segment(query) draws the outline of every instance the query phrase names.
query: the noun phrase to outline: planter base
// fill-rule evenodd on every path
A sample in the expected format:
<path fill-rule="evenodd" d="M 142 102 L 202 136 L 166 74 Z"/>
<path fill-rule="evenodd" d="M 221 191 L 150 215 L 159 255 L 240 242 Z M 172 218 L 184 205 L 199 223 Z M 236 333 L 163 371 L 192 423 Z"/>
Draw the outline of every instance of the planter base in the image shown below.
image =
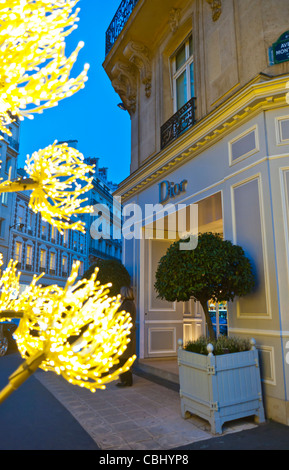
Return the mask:
<path fill-rule="evenodd" d="M 222 434 L 223 423 L 230 421 L 254 415 L 259 424 L 265 422 L 264 410 L 262 400 L 261 383 L 258 356 L 258 352 L 254 346 L 252 350 L 243 352 L 213 357 L 212 353 L 206 356 L 179 349 L 178 356 L 180 383 L 181 413 L 183 418 L 187 417 L 187 412 L 197 415 L 210 422 L 212 434 Z"/>
<path fill-rule="evenodd" d="M 231 421 L 242 418 L 250 416 L 254 416 L 255 423 L 259 424 L 265 422 L 265 417 L 263 409 L 264 408 L 257 405 L 257 410 L 256 408 L 251 410 L 247 409 L 244 413 L 240 412 L 235 412 L 234 414 L 225 416 L 221 416 L 221 413 L 217 410 L 211 410 L 209 414 L 207 412 L 203 412 L 195 405 L 193 405 L 191 400 L 181 396 L 181 414 L 184 419 L 188 419 L 191 414 L 196 415 L 208 421 L 211 427 L 211 434 L 223 434 L 223 426 L 225 422 Z"/>

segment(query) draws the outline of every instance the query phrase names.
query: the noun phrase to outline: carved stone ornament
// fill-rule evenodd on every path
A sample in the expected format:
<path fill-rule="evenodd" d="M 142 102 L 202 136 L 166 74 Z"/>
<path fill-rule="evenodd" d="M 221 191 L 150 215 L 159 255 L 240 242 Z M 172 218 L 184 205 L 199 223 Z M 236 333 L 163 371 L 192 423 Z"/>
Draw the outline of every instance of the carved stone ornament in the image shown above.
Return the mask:
<path fill-rule="evenodd" d="M 213 21 L 217 21 L 219 18 L 222 12 L 222 4 L 221 0 L 207 0 L 207 4 L 208 2 L 211 6 L 212 12 L 212 17 Z"/>
<path fill-rule="evenodd" d="M 111 82 L 113 87 L 118 94 L 122 100 L 127 110 L 130 114 L 134 114 L 136 110 L 136 98 L 137 94 L 136 89 L 136 79 L 133 67 L 129 64 L 124 63 L 119 61 L 114 66 L 111 73 L 112 74 L 112 78 Z"/>
<path fill-rule="evenodd" d="M 177 30 L 179 26 L 180 14 L 181 10 L 179 9 L 173 8 L 169 13 L 169 24 L 172 32 L 175 33 Z"/>
<path fill-rule="evenodd" d="M 145 85 L 145 92 L 148 99 L 151 95 L 151 91 L 152 73 L 151 65 L 148 48 L 144 45 L 140 43 L 134 41 L 130 41 L 125 48 L 123 53 L 126 58 L 139 70 L 141 82 Z"/>

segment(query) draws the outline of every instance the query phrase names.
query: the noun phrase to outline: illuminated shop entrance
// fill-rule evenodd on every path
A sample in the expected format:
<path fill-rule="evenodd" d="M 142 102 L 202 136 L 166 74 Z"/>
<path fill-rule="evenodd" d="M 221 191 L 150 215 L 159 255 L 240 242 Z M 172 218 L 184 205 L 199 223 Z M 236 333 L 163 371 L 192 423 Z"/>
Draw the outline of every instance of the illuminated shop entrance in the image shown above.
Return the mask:
<path fill-rule="evenodd" d="M 206 328 L 203 311 L 199 303 L 192 300 L 185 302 L 169 302 L 159 299 L 154 287 L 155 275 L 159 261 L 165 254 L 170 245 L 176 240 L 172 238 L 167 222 L 167 217 L 164 217 L 164 225 L 166 229 L 162 238 L 159 238 L 159 234 L 152 223 L 150 236 L 142 240 L 142 262 L 141 271 L 143 290 L 143 327 L 141 335 L 144 357 L 173 357 L 177 356 L 178 340 L 182 339 L 184 343 L 206 334 Z M 217 193 L 198 202 L 198 232 L 206 232 L 223 233 L 223 226 L 221 193 Z M 227 334 L 227 316 L 226 303 L 217 305 L 209 304 L 214 327 L 217 334 Z"/>

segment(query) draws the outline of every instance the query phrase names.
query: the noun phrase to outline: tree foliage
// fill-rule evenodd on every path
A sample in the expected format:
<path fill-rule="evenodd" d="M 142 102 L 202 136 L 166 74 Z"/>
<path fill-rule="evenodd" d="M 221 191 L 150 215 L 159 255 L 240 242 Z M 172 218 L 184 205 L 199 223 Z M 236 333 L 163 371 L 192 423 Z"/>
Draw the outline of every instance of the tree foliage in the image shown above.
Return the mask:
<path fill-rule="evenodd" d="M 208 311 L 207 303 L 211 300 L 215 302 L 232 301 L 236 296 L 241 297 L 251 292 L 255 284 L 251 263 L 240 246 L 232 244 L 229 240 L 224 240 L 219 234 L 207 233 L 199 234 L 197 249 L 184 251 L 179 250 L 179 241 L 174 242 L 168 249 L 166 253 L 160 260 L 157 269 L 155 287 L 159 298 L 169 301 L 187 301 L 192 298 L 196 301 L 200 301 L 205 314 L 210 336 L 214 336 L 212 324 Z"/>
<path fill-rule="evenodd" d="M 119 294 L 121 287 L 125 286 L 129 287 L 131 285 L 131 281 L 129 273 L 121 262 L 117 260 L 99 260 L 94 264 L 84 273 L 83 278 L 89 279 L 97 266 L 99 269 L 97 280 L 103 285 L 110 283 L 113 285 L 110 288 L 110 295 L 115 296 Z"/>

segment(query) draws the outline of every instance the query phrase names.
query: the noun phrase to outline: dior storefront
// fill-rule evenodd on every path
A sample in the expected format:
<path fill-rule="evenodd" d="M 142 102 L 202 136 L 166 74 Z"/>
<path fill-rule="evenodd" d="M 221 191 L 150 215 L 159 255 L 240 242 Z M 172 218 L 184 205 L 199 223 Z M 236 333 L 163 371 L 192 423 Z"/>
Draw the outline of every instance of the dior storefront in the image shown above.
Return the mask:
<path fill-rule="evenodd" d="M 216 332 L 256 339 L 260 355 L 267 416 L 289 425 L 289 124 L 289 103 L 286 99 L 289 79 L 289 0 L 127 0 L 121 3 L 106 31 L 106 54 L 103 66 L 131 121 L 131 159 L 130 174 L 120 185 L 115 195 L 121 198 L 124 209 L 124 227 L 123 262 L 130 272 L 133 280 L 138 312 L 139 358 L 173 358 L 177 356 L 178 339 L 189 340 L 206 333 L 201 308 L 197 303 L 168 303 L 157 298 L 154 288 L 155 274 L 159 260 L 173 240 L 188 228 L 184 222 L 191 206 L 197 207 L 197 224 L 199 232 L 214 231 L 242 247 L 252 262 L 258 282 L 255 292 L 229 305 L 210 305 Z M 174 212 L 177 223 L 172 222 Z"/>
<path fill-rule="evenodd" d="M 178 338 L 186 341 L 206 334 L 202 310 L 199 304 L 192 301 L 185 303 L 169 303 L 158 299 L 154 288 L 155 274 L 159 260 L 165 253 L 168 247 L 184 230 L 212 231 L 222 233 L 224 237 L 241 246 L 251 260 L 256 274 L 258 287 L 255 292 L 231 304 L 210 305 L 217 333 L 255 338 L 260 352 L 263 383 L 273 409 L 277 403 L 277 418 L 283 422 L 287 405 L 286 388 L 289 383 L 289 278 L 289 107 L 286 101 L 286 84 L 289 79 L 288 74 L 269 81 L 254 80 L 233 97 L 229 108 L 214 112 L 179 139 L 177 147 L 171 146 L 165 154 L 165 163 L 155 160 L 125 180 L 118 191 L 124 202 L 124 246 L 123 261 L 133 278 L 138 310 L 139 358 L 177 357 Z"/>

